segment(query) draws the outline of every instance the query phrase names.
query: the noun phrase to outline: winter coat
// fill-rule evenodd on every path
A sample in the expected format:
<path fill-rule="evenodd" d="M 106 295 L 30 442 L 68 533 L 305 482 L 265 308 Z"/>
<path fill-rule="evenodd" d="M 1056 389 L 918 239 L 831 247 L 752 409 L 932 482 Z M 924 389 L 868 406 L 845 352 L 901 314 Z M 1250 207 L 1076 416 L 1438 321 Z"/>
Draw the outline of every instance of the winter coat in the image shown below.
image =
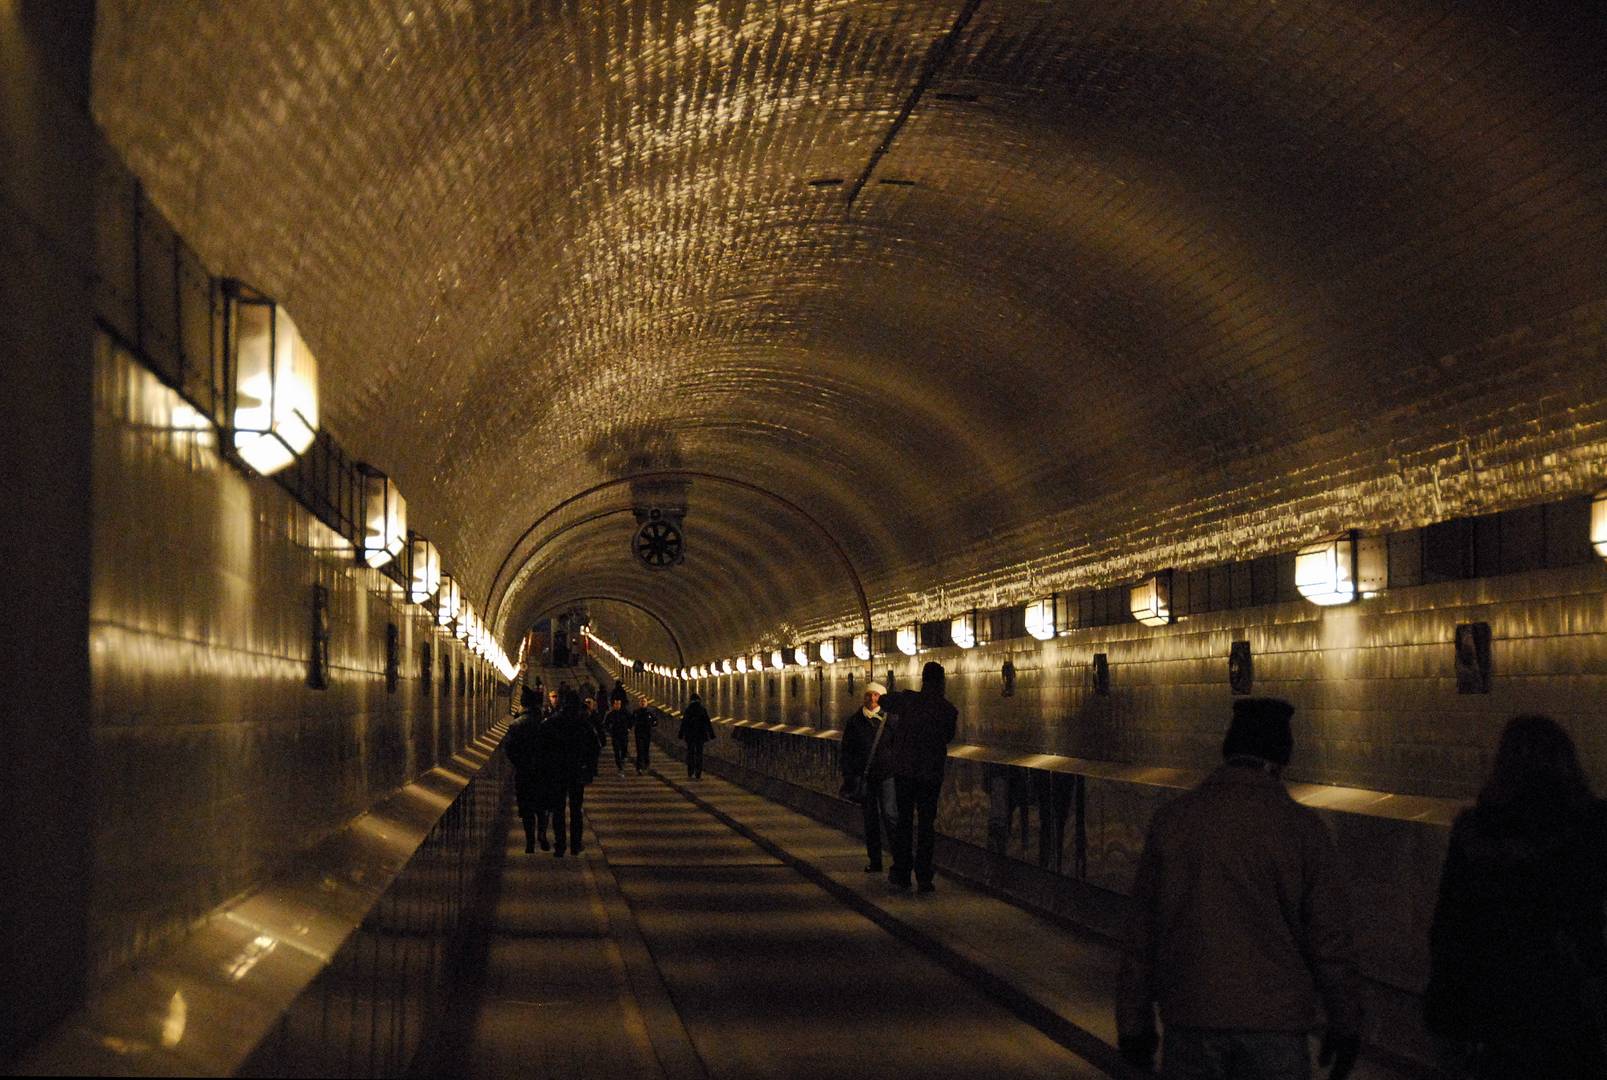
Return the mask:
<path fill-rule="evenodd" d="M 512 723 L 502 743 L 504 752 L 514 769 L 516 797 L 521 816 L 534 812 L 543 805 L 539 789 L 537 761 L 540 754 L 539 731 L 542 721 L 537 713 L 521 712 Z"/>
<path fill-rule="evenodd" d="M 575 784 L 589 783 L 595 776 L 599 747 L 594 729 L 583 712 L 572 709 L 562 709 L 541 723 L 535 743 L 536 760 L 535 777 L 536 794 L 544 806 L 556 805 L 562 799 L 562 793 Z"/>
<path fill-rule="evenodd" d="M 1497 1045 L 1532 1065 L 1535 1074 L 1558 1078 L 1607 1075 L 1596 1031 L 1581 998 L 1586 976 L 1607 977 L 1607 945 L 1604 941 L 1604 905 L 1607 901 L 1607 805 L 1595 800 L 1577 809 L 1561 805 L 1561 800 L 1542 795 L 1502 806 L 1479 805 L 1463 812 L 1453 824 L 1430 937 L 1431 974 L 1423 1002 L 1429 1031 L 1453 1040 Z"/>
<path fill-rule="evenodd" d="M 928 780 L 941 780 L 946 763 L 947 747 L 956 735 L 958 710 L 939 692 L 924 688 L 920 691 L 901 691 L 882 696 L 881 704 L 882 711 L 896 718 L 885 738 L 891 737 L 890 762 L 893 775 Z"/>
<path fill-rule="evenodd" d="M 1304 1032 L 1317 1027 L 1319 999 L 1331 1027 L 1346 1033 L 1360 1032 L 1361 992 L 1342 867 L 1333 841 L 1318 814 L 1294 801 L 1278 776 L 1261 768 L 1224 763 L 1194 789 L 1169 802 L 1154 813 L 1135 882 L 1133 914 L 1119 978 L 1117 1013 L 1119 1034 L 1128 1037 L 1153 1032 L 1153 1005 L 1166 1025 L 1229 1030 Z"/>
<path fill-rule="evenodd" d="M 635 712 L 633 720 L 635 736 L 638 746 L 645 744 L 651 737 L 652 729 L 657 725 L 657 714 L 655 709 L 644 705 Z"/>
<path fill-rule="evenodd" d="M 841 771 L 846 781 L 864 776 L 869 783 L 878 783 L 892 775 L 892 737 L 891 721 L 884 710 L 877 719 L 868 718 L 860 707 L 844 720 L 840 754 Z M 877 739 L 878 727 L 882 727 L 881 738 Z M 875 743 L 874 758 L 870 757 Z"/>
<path fill-rule="evenodd" d="M 693 701 L 684 709 L 677 737 L 684 742 L 702 743 L 714 738 L 715 734 L 709 714 L 700 701 Z"/>
<path fill-rule="evenodd" d="M 622 745 L 627 742 L 632 728 L 633 720 L 631 712 L 621 703 L 606 714 L 605 719 L 606 726 L 614 742 Z"/>

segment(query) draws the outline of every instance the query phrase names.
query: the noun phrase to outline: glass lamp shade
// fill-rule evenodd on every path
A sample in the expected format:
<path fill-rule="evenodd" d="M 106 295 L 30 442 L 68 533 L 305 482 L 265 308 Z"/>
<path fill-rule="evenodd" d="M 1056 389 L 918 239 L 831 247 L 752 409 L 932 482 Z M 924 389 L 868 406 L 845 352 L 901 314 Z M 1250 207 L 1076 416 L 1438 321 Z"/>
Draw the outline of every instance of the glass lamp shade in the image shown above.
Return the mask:
<path fill-rule="evenodd" d="M 794 663 L 800 666 L 808 666 L 810 662 L 806 646 L 802 645 L 798 645 L 793 647 L 792 651 Z"/>
<path fill-rule="evenodd" d="M 1025 610 L 1025 628 L 1032 637 L 1039 640 L 1050 640 L 1056 635 L 1055 616 L 1055 604 L 1053 596 L 1029 603 Z"/>
<path fill-rule="evenodd" d="M 853 636 L 852 643 L 852 650 L 855 657 L 860 660 L 867 661 L 871 659 L 871 651 L 868 636 L 863 634 Z"/>
<path fill-rule="evenodd" d="M 1364 538 L 1352 530 L 1300 548 L 1295 561 L 1295 582 L 1297 590 L 1305 599 L 1322 606 L 1343 604 L 1355 600 L 1360 595 L 1371 595 L 1386 585 L 1387 563 L 1384 542 L 1377 538 Z"/>
<path fill-rule="evenodd" d="M 1595 494 L 1591 507 L 1590 537 L 1593 549 L 1598 556 L 1607 559 L 1607 489 Z"/>
<path fill-rule="evenodd" d="M 411 555 L 412 573 L 410 587 L 410 598 L 414 604 L 422 604 L 438 592 L 441 582 L 440 559 L 438 549 L 424 537 L 415 536 L 411 543 Z"/>
<path fill-rule="evenodd" d="M 243 461 L 260 474 L 267 475 L 285 468 L 312 444 L 318 425 L 317 362 L 283 307 L 236 284 L 227 286 L 226 361 L 232 370 L 230 423 L 234 450 Z"/>
<path fill-rule="evenodd" d="M 772 651 L 770 658 L 771 667 L 778 669 L 783 668 L 785 661 L 782 650 L 777 649 Z"/>
<path fill-rule="evenodd" d="M 457 617 L 462 604 L 460 588 L 456 580 L 449 575 L 442 574 L 438 591 L 437 624 L 443 627 L 449 627 Z"/>
<path fill-rule="evenodd" d="M 729 674 L 735 670 L 735 662 L 728 658 L 721 661 L 721 669 L 723 674 Z"/>
<path fill-rule="evenodd" d="M 896 640 L 899 651 L 908 656 L 916 656 L 918 649 L 918 634 L 916 625 L 911 625 L 898 628 L 896 636 Z"/>
<path fill-rule="evenodd" d="M 1130 611 L 1135 620 L 1146 626 L 1161 626 L 1171 623 L 1170 598 L 1170 573 L 1163 573 L 1149 578 L 1130 589 Z"/>
<path fill-rule="evenodd" d="M 454 635 L 460 640 L 467 640 L 469 629 L 474 619 L 474 613 L 471 605 L 464 601 L 454 624 Z"/>
<path fill-rule="evenodd" d="M 364 533 L 362 556 L 369 565 L 376 568 L 384 566 L 402 550 L 406 535 L 406 504 L 394 482 L 382 472 L 369 466 L 359 466 L 362 489 L 362 502 L 364 514 Z"/>
<path fill-rule="evenodd" d="M 836 660 L 836 650 L 835 643 L 829 639 L 820 643 L 818 647 L 818 652 L 821 662 L 825 664 L 833 664 Z"/>
<path fill-rule="evenodd" d="M 975 620 L 975 613 L 965 613 L 953 619 L 950 627 L 951 637 L 955 645 L 963 649 L 970 649 L 976 645 Z"/>
<path fill-rule="evenodd" d="M 749 661 L 748 657 L 744 655 L 736 658 L 736 668 L 739 673 L 747 673 L 749 669 Z"/>

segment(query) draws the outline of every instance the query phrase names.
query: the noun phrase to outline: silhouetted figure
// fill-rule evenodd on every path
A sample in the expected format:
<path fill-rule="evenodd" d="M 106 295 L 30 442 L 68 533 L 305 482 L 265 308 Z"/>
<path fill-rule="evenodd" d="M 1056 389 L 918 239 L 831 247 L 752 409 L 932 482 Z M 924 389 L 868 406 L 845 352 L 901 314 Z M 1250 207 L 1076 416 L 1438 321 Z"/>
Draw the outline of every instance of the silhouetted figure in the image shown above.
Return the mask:
<path fill-rule="evenodd" d="M 909 889 L 912 868 L 921 892 L 934 890 L 935 819 L 946 761 L 947 747 L 956 734 L 957 710 L 945 697 L 945 669 L 935 661 L 923 666 L 921 690 L 890 693 L 881 699 L 882 709 L 893 717 L 890 758 L 894 781 L 896 816 L 890 883 L 898 890 Z"/>
<path fill-rule="evenodd" d="M 539 743 L 538 773 L 543 794 L 553 813 L 554 854 L 562 858 L 568 848 L 578 855 L 584 850 L 583 833 L 583 803 L 585 786 L 594 777 L 598 751 L 595 730 L 586 717 L 581 704 L 572 690 L 561 694 L 558 711 L 542 723 Z M 565 833 L 565 806 L 568 810 L 568 829 Z"/>
<path fill-rule="evenodd" d="M 583 703 L 583 711 L 587 721 L 591 724 L 596 738 L 597 754 L 591 770 L 593 778 L 600 772 L 601 754 L 608 741 L 608 730 L 604 712 L 599 705 L 597 694 L 593 690 L 585 695 Z"/>
<path fill-rule="evenodd" d="M 1607 1007 L 1607 947 L 1604 943 L 1604 904 L 1607 900 L 1607 805 L 1593 797 L 1569 735 L 1550 718 L 1530 715 L 1512 719 L 1502 733 L 1491 775 L 1472 807 L 1460 813 L 1452 828 L 1430 939 L 1431 976 L 1425 996 L 1426 1025 L 1439 1039 L 1449 1075 L 1481 1078 L 1544 1077 L 1550 1080 L 1607 1077 L 1603 1022 Z"/>
<path fill-rule="evenodd" d="M 840 756 L 844 795 L 861 803 L 867 859 L 866 873 L 882 872 L 883 831 L 890 845 L 893 841 L 893 831 L 897 818 L 895 786 L 892 775 L 889 718 L 879 704 L 887 689 L 882 684 L 874 681 L 866 684 L 862 706 L 844 720 Z"/>
<path fill-rule="evenodd" d="M 1223 749 L 1224 763 L 1194 789 L 1159 809 L 1152 820 L 1135 882 L 1133 916 L 1119 980 L 1117 1012 L 1120 1053 L 1130 1064 L 1149 1070 L 1159 1041 L 1155 1033 L 1156 1008 L 1164 1028 L 1163 1074 L 1179 1080 L 1304 1080 L 1311 1075 L 1307 1035 L 1318 1027 L 1319 999 L 1328 1023 L 1318 1062 L 1331 1066 L 1330 1080 L 1348 1076 L 1359 1053 L 1362 1005 L 1345 888 L 1335 846 L 1319 815 L 1293 801 L 1280 777 L 1292 753 L 1291 705 L 1276 698 L 1237 699 Z"/>
<path fill-rule="evenodd" d="M 651 734 L 657 723 L 657 711 L 649 706 L 644 698 L 633 716 L 633 722 L 636 754 L 635 759 L 635 773 L 641 775 L 650 768 Z"/>
<path fill-rule="evenodd" d="M 514 768 L 517 810 L 524 826 L 527 853 L 534 851 L 539 836 L 541 850 L 547 850 L 546 821 L 549 808 L 543 796 L 538 765 L 541 748 L 540 728 L 543 720 L 540 708 L 541 697 L 537 690 L 525 686 L 520 693 L 520 710 L 511 724 L 503 744 L 505 753 Z"/>
<path fill-rule="evenodd" d="M 616 679 L 609 695 L 610 707 L 622 706 L 627 704 L 627 693 L 622 680 Z"/>
<path fill-rule="evenodd" d="M 710 715 L 694 690 L 683 713 L 678 735 L 686 747 L 686 763 L 688 778 L 701 778 L 705 743 L 715 737 Z"/>
<path fill-rule="evenodd" d="M 611 740 L 615 763 L 619 776 L 624 777 L 633 719 L 624 697 L 612 698 L 612 707 L 605 717 L 605 723 Z"/>

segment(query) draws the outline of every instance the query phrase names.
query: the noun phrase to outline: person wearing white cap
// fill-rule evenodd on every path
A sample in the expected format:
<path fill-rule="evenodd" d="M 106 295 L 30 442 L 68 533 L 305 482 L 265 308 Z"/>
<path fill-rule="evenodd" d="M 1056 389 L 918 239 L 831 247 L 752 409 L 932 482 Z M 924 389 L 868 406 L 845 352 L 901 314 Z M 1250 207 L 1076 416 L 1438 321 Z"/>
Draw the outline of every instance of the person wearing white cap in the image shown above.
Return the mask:
<path fill-rule="evenodd" d="M 880 708 L 880 699 L 886 692 L 885 686 L 875 681 L 866 684 L 862 705 L 844 720 L 840 757 L 843 778 L 842 795 L 861 804 L 868 862 L 864 870 L 868 873 L 881 873 L 882 867 L 883 830 L 890 843 L 896 818 L 893 783 L 891 772 L 889 719 Z"/>

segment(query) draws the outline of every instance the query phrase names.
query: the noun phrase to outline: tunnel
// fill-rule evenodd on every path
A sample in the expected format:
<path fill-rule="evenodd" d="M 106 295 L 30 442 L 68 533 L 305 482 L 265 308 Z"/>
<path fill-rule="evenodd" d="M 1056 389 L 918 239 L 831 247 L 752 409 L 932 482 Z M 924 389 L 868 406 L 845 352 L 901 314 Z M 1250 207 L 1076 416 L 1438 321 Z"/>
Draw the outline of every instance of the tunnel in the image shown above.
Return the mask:
<path fill-rule="evenodd" d="M 1360 1077 L 1428 1076 L 1435 1056 L 1422 1014 L 1436 897 L 1454 821 L 1481 793 L 1509 718 L 1544 713 L 1570 736 L 1589 782 L 1607 791 L 1607 27 L 1595 5 L 1545 0 L 375 0 L 184 3 L 0 0 L 6 554 L 5 993 L 0 1061 L 20 1074 L 869 1076 L 874 1061 L 917 1075 L 1136 1075 L 1118 1054 L 1112 990 L 1151 820 L 1218 768 L 1234 702 L 1273 696 L 1294 706 L 1287 792 L 1327 827 L 1349 899 L 1366 1014 Z M 938 798 L 935 897 L 898 897 L 861 871 L 861 809 L 841 797 L 843 732 L 869 684 L 911 691 L 936 661 L 958 716 Z M 627 697 L 658 720 L 646 771 L 603 761 L 569 860 L 522 851 L 506 735 L 535 683 Z M 693 776 L 677 732 L 694 692 L 712 716 L 705 775 Z"/>

